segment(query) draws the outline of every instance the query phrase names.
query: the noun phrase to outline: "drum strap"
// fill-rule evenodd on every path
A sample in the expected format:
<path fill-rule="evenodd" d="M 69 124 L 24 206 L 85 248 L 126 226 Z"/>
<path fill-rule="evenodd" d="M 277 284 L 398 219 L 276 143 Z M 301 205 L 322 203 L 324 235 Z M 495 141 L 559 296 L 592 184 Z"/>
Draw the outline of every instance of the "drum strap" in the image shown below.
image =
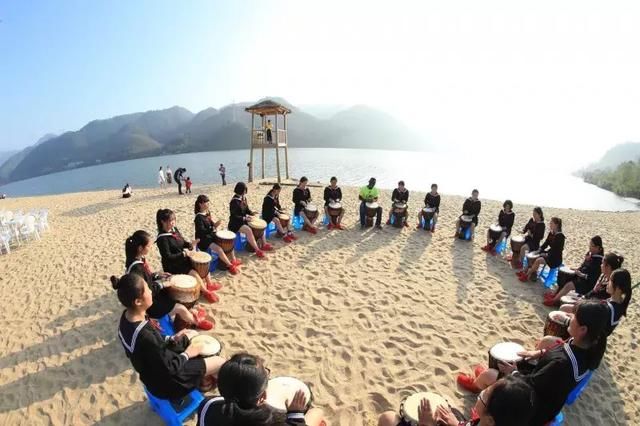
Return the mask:
<path fill-rule="evenodd" d="M 214 402 L 224 401 L 224 397 L 220 396 L 219 397 L 215 397 L 207 401 L 204 405 L 200 413 L 199 423 L 198 426 L 204 426 L 206 425 L 205 420 L 206 422 L 206 415 L 209 408 Z"/>
<path fill-rule="evenodd" d="M 146 320 L 140 323 L 136 328 L 133 334 L 130 345 L 127 343 L 120 330 L 118 331 L 118 335 L 122 343 L 126 350 L 127 350 L 132 354 L 134 353 L 136 341 L 140 331 L 144 328 L 148 321 Z"/>

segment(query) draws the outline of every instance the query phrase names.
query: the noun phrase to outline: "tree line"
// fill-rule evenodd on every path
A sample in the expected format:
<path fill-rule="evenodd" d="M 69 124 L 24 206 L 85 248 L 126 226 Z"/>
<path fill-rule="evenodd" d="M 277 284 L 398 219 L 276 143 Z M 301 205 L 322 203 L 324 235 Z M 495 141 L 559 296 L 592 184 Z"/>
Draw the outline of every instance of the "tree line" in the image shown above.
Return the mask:
<path fill-rule="evenodd" d="M 607 190 L 611 191 L 621 196 L 627 197 L 640 198 L 640 161 L 628 161 L 621 164 L 614 170 L 602 170 L 588 171 L 583 173 L 583 177 L 585 181 Z"/>

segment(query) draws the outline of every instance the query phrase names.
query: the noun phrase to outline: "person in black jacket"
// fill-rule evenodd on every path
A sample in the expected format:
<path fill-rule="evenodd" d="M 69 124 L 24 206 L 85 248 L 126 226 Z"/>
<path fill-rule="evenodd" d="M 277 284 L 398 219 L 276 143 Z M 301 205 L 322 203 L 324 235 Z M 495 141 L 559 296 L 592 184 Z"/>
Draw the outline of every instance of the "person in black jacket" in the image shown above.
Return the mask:
<path fill-rule="evenodd" d="M 554 419 L 561 410 L 569 394 L 588 373 L 598 368 L 606 350 L 607 342 L 607 325 L 610 314 L 607 305 L 597 302 L 587 302 L 578 305 L 576 313 L 569 322 L 568 331 L 571 337 L 565 342 L 550 349 L 542 349 L 534 351 L 524 351 L 517 354 L 524 359 L 518 363 L 499 362 L 499 371 L 491 368 L 483 371 L 477 369 L 477 377 L 466 374 L 459 374 L 457 380 L 460 385 L 469 391 L 477 393 L 494 383 L 502 376 L 513 374 L 529 383 L 535 390 L 538 402 L 534 417 L 528 426 L 541 426 Z M 538 360 L 535 365 L 529 361 Z"/>
<path fill-rule="evenodd" d="M 497 254 L 495 250 L 496 245 L 510 236 L 515 218 L 515 214 L 513 211 L 513 204 L 511 200 L 506 200 L 503 204 L 503 209 L 499 211 L 498 222 L 498 226 L 502 228 L 502 230 L 497 238 L 492 238 L 490 227 L 487 231 L 487 244 L 481 249 L 493 255 Z"/>
<path fill-rule="evenodd" d="M 321 410 L 317 408 L 306 410 L 308 403 L 302 390 L 298 390 L 290 401 L 286 401 L 287 413 L 278 412 L 265 403 L 267 399 L 267 390 L 270 372 L 264 365 L 264 361 L 260 358 L 247 353 L 237 353 L 222 365 L 217 376 L 220 396 L 207 398 L 199 405 L 197 422 L 199 426 L 230 426 L 234 425 L 253 426 L 274 426 L 295 425 L 322 426 L 326 424 Z"/>
<path fill-rule="evenodd" d="M 178 186 L 178 190 L 180 195 L 184 194 L 183 193 L 182 190 L 183 174 L 188 170 L 185 168 L 179 167 L 174 173 L 174 179 Z"/>
<path fill-rule="evenodd" d="M 333 217 L 329 213 L 328 205 L 332 203 L 340 203 L 342 199 L 342 193 L 341 188 L 337 186 L 337 177 L 331 177 L 329 186 L 325 187 L 324 192 L 324 210 L 326 217 L 330 219 L 329 223 L 327 227 L 330 230 L 334 228 L 340 230 L 344 230 L 344 227 L 342 227 L 341 222 L 345 212 L 344 207 L 340 207 L 339 214 L 334 221 Z"/>
<path fill-rule="evenodd" d="M 544 238 L 545 228 L 544 217 L 542 209 L 536 206 L 533 210 L 532 216 L 523 229 L 522 232 L 525 236 L 525 240 L 524 244 L 517 255 L 519 257 L 517 261 L 514 260 L 514 263 L 517 268 L 521 268 L 524 258 L 529 251 L 535 251 L 539 249 L 540 241 Z"/>
<path fill-rule="evenodd" d="M 474 234 L 475 228 L 478 223 L 478 216 L 481 210 L 481 202 L 478 198 L 479 192 L 476 188 L 472 192 L 471 197 L 467 198 L 463 204 L 462 211 L 462 215 L 458 218 L 456 226 L 456 232 L 454 238 L 460 237 L 460 231 L 463 223 L 462 216 L 471 216 L 470 233 L 471 231 L 471 240 L 475 239 L 474 238 Z"/>
<path fill-rule="evenodd" d="M 205 284 L 198 273 L 193 269 L 190 254 L 199 241 L 195 240 L 190 243 L 183 238 L 176 226 L 176 220 L 175 213 L 169 209 L 161 209 L 157 211 L 156 218 L 158 230 L 158 235 L 156 241 L 162 260 L 163 271 L 173 274 L 188 274 L 194 276 L 201 287 L 201 293 L 211 304 L 219 301 L 218 296 L 213 292 L 221 288 L 220 284 L 211 282 L 208 276 Z"/>
<path fill-rule="evenodd" d="M 199 250 L 205 252 L 208 250 L 215 252 L 219 259 L 226 265 L 229 272 L 234 275 L 240 272 L 238 268 L 241 264 L 241 261 L 235 257 L 234 251 L 232 249 L 229 258 L 219 245 L 214 242 L 217 227 L 221 225 L 221 219 L 216 222 L 212 219 L 209 209 L 209 198 L 205 195 L 199 195 L 195 202 L 194 209 L 195 217 L 194 221 L 195 227 L 195 236 L 198 242 L 197 246 Z"/>
<path fill-rule="evenodd" d="M 431 186 L 431 191 L 426 194 L 424 201 L 424 209 L 433 209 L 433 213 L 431 220 L 431 227 L 429 228 L 429 223 L 427 223 L 427 213 L 422 208 L 418 215 L 418 220 L 417 229 L 421 229 L 423 227 L 422 222 L 423 218 L 425 221 L 425 229 L 429 229 L 433 234 L 435 231 L 439 213 L 439 209 L 441 198 L 438 192 L 438 185 L 434 183 Z"/>
<path fill-rule="evenodd" d="M 593 288 L 601 273 L 601 268 L 604 252 L 602 238 L 599 236 L 594 236 L 589 243 L 589 249 L 582 264 L 578 268 L 574 269 L 575 275 L 573 279 L 568 281 L 556 291 L 549 291 L 544 294 L 544 304 L 548 306 L 557 306 L 561 298 L 571 291 L 575 291 L 582 295 L 586 294 Z"/>
<path fill-rule="evenodd" d="M 441 426 L 520 426 L 527 425 L 533 416 L 535 409 L 536 397 L 535 392 L 530 384 L 520 378 L 512 376 L 506 376 L 484 390 L 479 396 L 472 410 L 473 420 L 459 420 L 450 407 L 446 406 L 431 407 L 428 399 L 424 399 L 418 408 L 418 425 Z M 389 411 L 384 413 L 379 417 L 378 426 L 409 426 L 395 411 Z"/>
<path fill-rule="evenodd" d="M 209 376 L 215 377 L 224 362 L 224 358 L 217 356 L 204 358 L 200 357 L 203 349 L 202 345 L 189 343 L 189 339 L 197 335 L 196 331 L 184 329 L 173 336 L 162 337 L 157 322 L 147 319 L 146 312 L 153 304 L 151 290 L 139 274 L 127 274 L 119 279 L 111 277 L 112 286 L 117 291 L 118 299 L 125 308 L 120 319 L 118 335 L 126 354 L 147 390 L 156 397 L 164 399 L 176 399 L 181 398 L 200 386 L 204 379 Z"/>
<path fill-rule="evenodd" d="M 146 260 L 148 254 L 152 243 L 151 235 L 143 230 L 138 230 L 128 237 L 125 243 L 125 250 L 126 260 L 125 264 L 126 270 L 125 274 L 134 273 L 140 275 L 144 279 L 152 293 L 153 304 L 147 311 L 148 316 L 155 319 L 161 318 L 166 315 L 175 316 L 181 320 L 184 325 L 192 325 L 204 330 L 210 330 L 214 324 L 206 319 L 206 315 L 204 310 L 195 307 L 190 311 L 183 305 L 174 301 L 166 290 L 172 285 L 171 281 L 167 279 L 172 275 L 168 273 L 153 273 L 150 268 Z"/>
<path fill-rule="evenodd" d="M 540 255 L 533 263 L 529 265 L 526 271 L 522 271 L 518 273 L 518 278 L 523 282 L 528 280 L 535 281 L 537 278 L 537 273 L 539 268 L 544 265 L 550 268 L 557 268 L 562 265 L 563 255 L 563 251 L 565 243 L 565 237 L 562 231 L 562 220 L 556 217 L 552 217 L 549 224 L 550 231 L 545 241 L 538 251 Z"/>
<path fill-rule="evenodd" d="M 392 191 L 392 205 L 389 211 L 388 219 L 386 223 L 387 225 L 391 225 L 391 218 L 394 213 L 396 203 L 403 204 L 407 204 L 409 199 L 409 190 L 405 186 L 405 182 L 402 180 L 398 182 L 398 187 Z M 409 226 L 407 221 L 408 217 L 408 209 L 405 210 L 401 217 L 405 227 Z"/>
<path fill-rule="evenodd" d="M 310 191 L 307 186 L 308 182 L 307 178 L 303 176 L 300 178 L 298 186 L 293 191 L 293 195 L 292 200 L 294 204 L 294 216 L 299 216 L 303 219 L 304 223 L 303 229 L 313 234 L 317 234 L 317 228 L 314 224 L 317 219 L 317 215 L 311 221 L 305 212 L 306 207 L 311 204 L 312 199 Z"/>
<path fill-rule="evenodd" d="M 281 186 L 276 183 L 263 199 L 262 210 L 262 219 L 268 223 L 273 222 L 278 232 L 278 235 L 283 236 L 283 241 L 290 243 L 297 239 L 293 233 L 290 219 L 284 227 L 280 219 L 280 215 L 283 214 L 282 208 L 279 201 L 279 195 L 281 191 Z"/>
<path fill-rule="evenodd" d="M 250 210 L 248 204 L 246 197 L 247 191 L 247 186 L 242 182 L 238 182 L 234 188 L 234 195 L 231 200 L 229 205 L 230 213 L 228 229 L 236 233 L 240 232 L 246 235 L 247 240 L 259 258 L 263 258 L 265 256 L 263 251 L 269 251 L 273 250 L 273 246 L 266 242 L 265 233 L 260 240 L 261 248 L 258 244 L 248 223 L 254 219 L 256 213 Z"/>

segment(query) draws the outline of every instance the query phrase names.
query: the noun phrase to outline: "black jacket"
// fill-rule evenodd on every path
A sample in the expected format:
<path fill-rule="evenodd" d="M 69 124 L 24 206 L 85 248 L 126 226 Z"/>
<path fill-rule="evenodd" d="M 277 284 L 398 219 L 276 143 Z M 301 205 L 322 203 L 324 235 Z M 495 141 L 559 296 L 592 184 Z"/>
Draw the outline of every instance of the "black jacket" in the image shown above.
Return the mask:
<path fill-rule="evenodd" d="M 184 249 L 192 250 L 193 246 L 183 238 L 178 229 L 174 227 L 173 232 L 159 234 L 156 241 L 162 260 L 163 271 L 173 274 L 188 274 L 192 268 L 190 259 L 182 253 Z"/>
<path fill-rule="evenodd" d="M 545 241 L 540 248 L 540 252 L 545 258 L 546 264 L 551 268 L 555 268 L 562 265 L 563 257 L 563 252 L 565 241 L 565 235 L 561 232 L 554 233 L 550 232 Z"/>

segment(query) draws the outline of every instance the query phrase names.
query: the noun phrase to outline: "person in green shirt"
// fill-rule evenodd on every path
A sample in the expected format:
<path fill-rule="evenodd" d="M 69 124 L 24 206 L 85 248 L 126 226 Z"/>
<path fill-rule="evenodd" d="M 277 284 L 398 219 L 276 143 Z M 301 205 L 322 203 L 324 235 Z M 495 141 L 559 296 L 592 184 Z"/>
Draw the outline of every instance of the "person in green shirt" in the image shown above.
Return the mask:
<path fill-rule="evenodd" d="M 379 192 L 377 188 L 375 188 L 376 180 L 375 178 L 370 178 L 368 185 L 361 188 L 359 194 L 359 200 L 361 200 L 360 211 L 360 219 L 361 229 L 365 228 L 366 220 L 366 213 L 367 209 L 366 204 L 371 203 L 377 202 L 379 196 Z M 376 212 L 376 220 L 375 225 L 378 229 L 382 228 L 381 224 L 382 216 L 382 207 L 378 206 Z"/>

